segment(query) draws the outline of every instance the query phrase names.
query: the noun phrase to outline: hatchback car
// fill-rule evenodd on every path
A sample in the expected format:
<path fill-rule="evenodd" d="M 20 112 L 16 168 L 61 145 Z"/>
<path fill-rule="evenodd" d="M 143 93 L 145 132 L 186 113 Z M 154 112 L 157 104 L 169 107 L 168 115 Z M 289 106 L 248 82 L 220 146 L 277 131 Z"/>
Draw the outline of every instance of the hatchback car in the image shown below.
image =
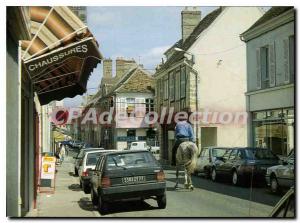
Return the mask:
<path fill-rule="evenodd" d="M 84 148 L 86 149 L 81 149 L 78 154 L 73 157 L 75 159 L 74 166 L 74 172 L 75 176 L 78 176 L 78 172 L 79 168 L 83 161 L 82 160 L 84 157 L 86 151 L 104 150 L 104 148 Z"/>
<path fill-rule="evenodd" d="M 213 163 L 216 161 L 216 157 L 220 157 L 224 155 L 224 154 L 228 148 L 222 147 L 203 147 L 198 157 L 195 172 L 195 174 L 202 173 L 204 173 L 206 177 L 209 177 L 210 175 Z"/>
<path fill-rule="evenodd" d="M 94 205 L 98 205 L 99 212 L 103 212 L 107 211 L 107 206 L 109 202 L 119 201 L 131 199 L 137 199 L 142 200 L 150 198 L 153 198 L 157 200 L 158 207 L 164 209 L 166 206 L 166 185 L 164 173 L 161 166 L 150 152 L 145 150 L 139 151 L 122 151 L 105 153 L 101 155 L 97 163 L 95 170 L 92 171 L 91 190 L 91 198 Z"/>
<path fill-rule="evenodd" d="M 234 148 L 226 150 L 223 156 L 217 157 L 215 162 L 213 164 L 211 174 L 211 180 L 216 181 L 218 177 L 222 175 L 231 178 L 232 184 L 235 185 L 243 184 L 250 181 L 251 179 L 262 180 L 264 181 L 267 168 L 279 164 L 279 158 L 272 153 L 270 149 L 262 148 L 251 148 L 248 147 L 244 148 Z"/>
<path fill-rule="evenodd" d="M 282 188 L 289 188 L 293 186 L 295 182 L 294 171 L 294 161 L 295 157 L 294 155 L 294 151 L 293 149 L 287 158 L 287 159 L 283 161 L 281 165 L 273 166 L 267 169 L 266 176 L 267 185 L 270 186 L 271 192 L 275 193 L 279 192 Z"/>
<path fill-rule="evenodd" d="M 112 151 L 115 151 L 113 150 L 93 149 L 91 150 L 86 150 L 84 153 L 84 155 L 81 163 L 79 166 L 78 172 L 79 176 L 80 187 L 82 187 L 84 192 L 86 193 L 90 193 L 90 181 L 91 177 L 88 172 L 92 169 L 95 169 L 96 164 L 101 153 Z"/>

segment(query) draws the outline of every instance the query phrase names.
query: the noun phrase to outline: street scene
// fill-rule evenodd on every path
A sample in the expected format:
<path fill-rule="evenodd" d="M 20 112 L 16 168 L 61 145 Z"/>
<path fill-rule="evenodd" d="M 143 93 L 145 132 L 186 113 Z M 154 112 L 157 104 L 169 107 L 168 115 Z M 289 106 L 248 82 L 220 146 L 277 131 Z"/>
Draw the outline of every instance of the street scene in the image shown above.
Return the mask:
<path fill-rule="evenodd" d="M 295 80 L 295 8 L 291 6 L 252 6 L 244 7 L 222 6 L 113 6 L 6 6 L 6 13 L 6 124 L 6 194 L 6 217 L 39 218 L 47 217 L 92 218 L 168 218 L 173 217 L 196 218 L 295 218 Z"/>

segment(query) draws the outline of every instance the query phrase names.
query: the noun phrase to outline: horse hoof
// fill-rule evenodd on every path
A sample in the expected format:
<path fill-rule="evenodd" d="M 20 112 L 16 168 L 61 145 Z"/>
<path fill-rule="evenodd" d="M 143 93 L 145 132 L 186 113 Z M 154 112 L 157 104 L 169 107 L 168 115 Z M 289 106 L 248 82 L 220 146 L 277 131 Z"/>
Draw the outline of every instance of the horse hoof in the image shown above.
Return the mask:
<path fill-rule="evenodd" d="M 194 190 L 194 188 L 192 184 L 189 188 L 190 190 Z"/>
<path fill-rule="evenodd" d="M 190 185 L 189 187 L 189 184 L 184 184 L 185 189 L 189 189 Z"/>

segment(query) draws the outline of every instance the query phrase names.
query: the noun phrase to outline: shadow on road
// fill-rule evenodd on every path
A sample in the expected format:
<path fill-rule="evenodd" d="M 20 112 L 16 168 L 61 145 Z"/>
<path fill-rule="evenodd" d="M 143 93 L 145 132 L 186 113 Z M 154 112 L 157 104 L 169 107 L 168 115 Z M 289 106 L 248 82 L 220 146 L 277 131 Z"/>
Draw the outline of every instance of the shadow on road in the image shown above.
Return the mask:
<path fill-rule="evenodd" d="M 73 172 L 69 172 L 69 176 L 77 177 Z"/>
<path fill-rule="evenodd" d="M 222 194 L 229 196 L 238 198 L 246 200 L 250 200 L 250 197 L 253 202 L 261 203 L 266 205 L 275 206 L 275 204 L 279 201 L 282 196 L 278 195 L 275 195 L 268 191 L 267 188 L 259 186 L 258 188 L 256 187 L 252 187 L 252 195 L 251 193 L 250 195 L 251 189 L 250 187 L 242 187 L 234 186 L 223 180 L 219 182 L 213 182 L 209 179 L 208 179 L 201 177 L 196 176 L 192 176 L 192 181 L 195 188 L 198 188 L 204 190 Z M 165 180 L 176 183 L 176 178 L 168 178 Z M 179 183 L 183 184 L 184 180 L 182 176 L 180 176 L 179 181 Z M 174 188 L 167 188 L 168 191 L 174 191 Z"/>
<path fill-rule="evenodd" d="M 123 212 L 130 212 L 143 211 L 157 209 L 157 207 L 154 207 L 148 204 L 147 202 L 143 201 L 123 201 L 125 202 L 120 202 L 108 203 L 108 208 L 105 213 L 101 213 L 102 215 L 106 215 L 111 214 Z"/>
<path fill-rule="evenodd" d="M 94 207 L 91 201 L 88 197 L 82 197 L 84 198 L 80 198 L 80 200 L 78 202 L 79 207 L 84 210 L 89 211 L 93 211 L 94 209 Z"/>
<path fill-rule="evenodd" d="M 81 189 L 79 184 L 73 184 L 69 186 L 68 185 L 68 189 L 72 190 L 73 191 L 82 191 L 82 189 Z"/>

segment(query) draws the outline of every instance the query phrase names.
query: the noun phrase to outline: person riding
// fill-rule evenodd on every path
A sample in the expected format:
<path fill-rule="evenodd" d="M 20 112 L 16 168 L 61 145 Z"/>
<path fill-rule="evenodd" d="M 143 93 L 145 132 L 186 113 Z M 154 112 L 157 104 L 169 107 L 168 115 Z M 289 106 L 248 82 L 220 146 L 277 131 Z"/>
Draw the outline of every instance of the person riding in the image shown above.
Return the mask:
<path fill-rule="evenodd" d="M 175 140 L 176 138 L 175 144 L 172 150 L 172 160 L 171 164 L 172 166 L 176 166 L 176 156 L 177 150 L 179 146 L 182 142 L 189 141 L 191 141 L 195 143 L 195 139 L 193 129 L 191 125 L 188 121 L 188 118 L 186 117 L 180 117 L 175 127 Z"/>

